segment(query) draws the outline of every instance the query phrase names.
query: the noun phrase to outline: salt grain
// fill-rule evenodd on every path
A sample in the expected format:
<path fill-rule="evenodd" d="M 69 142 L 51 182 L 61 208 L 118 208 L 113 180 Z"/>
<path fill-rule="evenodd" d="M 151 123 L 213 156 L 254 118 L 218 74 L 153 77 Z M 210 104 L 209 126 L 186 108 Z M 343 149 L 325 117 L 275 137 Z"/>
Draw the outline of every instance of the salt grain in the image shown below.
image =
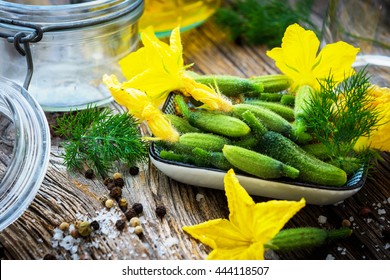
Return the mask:
<path fill-rule="evenodd" d="M 332 254 L 328 254 L 326 257 L 326 260 L 335 260 L 335 258 Z"/>
<path fill-rule="evenodd" d="M 173 237 L 166 239 L 164 242 L 165 245 L 169 248 L 173 246 L 173 245 L 177 245 L 179 242 L 180 241 L 176 238 Z"/>
<path fill-rule="evenodd" d="M 386 214 L 386 210 L 384 209 L 378 209 L 378 213 L 379 215 L 383 215 Z"/>
<path fill-rule="evenodd" d="M 320 215 L 318 218 L 318 222 L 321 224 L 325 224 L 327 221 L 327 217 Z"/>
<path fill-rule="evenodd" d="M 199 192 L 196 196 L 196 201 L 199 202 L 200 202 L 200 200 L 204 198 L 204 195 L 203 194 L 199 194 Z"/>

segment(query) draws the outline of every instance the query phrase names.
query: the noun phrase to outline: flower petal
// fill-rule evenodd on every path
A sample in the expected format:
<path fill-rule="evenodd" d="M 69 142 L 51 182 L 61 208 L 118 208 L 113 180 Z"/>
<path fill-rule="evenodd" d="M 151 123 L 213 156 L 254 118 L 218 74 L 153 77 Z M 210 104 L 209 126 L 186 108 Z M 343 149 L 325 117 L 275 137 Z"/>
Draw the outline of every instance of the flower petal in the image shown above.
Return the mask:
<path fill-rule="evenodd" d="M 355 73 L 354 72 L 352 65 L 356 59 L 356 56 L 360 49 L 352 46 L 344 42 L 339 42 L 335 43 L 326 45 L 321 51 L 318 56 L 314 65 L 313 70 L 313 75 L 319 79 L 324 79 L 328 77 L 330 73 L 332 73 L 332 77 L 336 83 L 340 82 Z"/>
<path fill-rule="evenodd" d="M 250 225 L 253 224 L 254 213 L 253 212 L 255 204 L 253 200 L 249 195 L 245 189 L 241 186 L 233 170 L 234 169 L 230 169 L 225 176 L 224 180 L 225 190 L 226 194 L 230 213 L 229 218 L 230 222 L 236 226 L 243 236 L 249 240 L 251 240 L 254 234 L 253 229 Z"/>
<path fill-rule="evenodd" d="M 262 240 L 265 242 L 267 242 L 273 238 L 284 226 L 299 210 L 305 206 L 305 199 L 302 198 L 300 201 L 279 201 L 275 200 L 269 201 L 262 203 L 257 203 L 254 208 L 253 215 L 254 213 L 253 221 L 253 225 L 247 225 L 255 230 L 254 236 L 254 240 L 258 241 Z"/>
<path fill-rule="evenodd" d="M 210 260 L 263 260 L 264 258 L 264 248 L 263 243 L 257 242 L 259 243 L 254 243 L 252 244 L 248 247 L 238 247 L 231 249 L 228 250 L 219 248 L 215 249 L 208 255 L 207 259 Z"/>
<path fill-rule="evenodd" d="M 214 249 L 218 248 L 220 249 L 233 250 L 238 247 L 247 247 L 250 245 L 249 241 L 244 239 L 241 233 L 232 223 L 225 219 L 216 219 L 192 226 L 184 226 L 183 230 L 189 234 L 194 238 Z"/>
<path fill-rule="evenodd" d="M 297 24 L 291 24 L 286 30 L 282 42 L 281 48 L 275 48 L 270 51 L 267 51 L 267 55 L 275 60 L 275 65 L 279 68 L 281 72 L 293 79 L 295 83 L 293 87 L 304 84 L 311 84 L 315 82 L 315 78 L 312 74 L 312 66 L 314 65 L 316 56 L 320 43 L 313 31 L 303 29 L 302 27 Z"/>

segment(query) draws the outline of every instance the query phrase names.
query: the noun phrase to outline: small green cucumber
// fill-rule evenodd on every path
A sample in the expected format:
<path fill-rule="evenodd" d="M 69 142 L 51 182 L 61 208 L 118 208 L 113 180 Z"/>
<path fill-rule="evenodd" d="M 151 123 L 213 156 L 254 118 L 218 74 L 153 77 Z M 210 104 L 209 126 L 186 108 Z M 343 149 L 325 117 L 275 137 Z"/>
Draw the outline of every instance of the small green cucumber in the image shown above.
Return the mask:
<path fill-rule="evenodd" d="M 298 178 L 303 181 L 327 186 L 343 186 L 347 181 L 347 176 L 345 171 L 330 164 L 324 162 L 306 152 L 299 146 L 291 140 L 278 133 L 271 131 L 265 133 L 259 143 L 258 147 L 259 151 L 286 164 L 294 167 L 298 169 L 300 173 Z"/>
<path fill-rule="evenodd" d="M 188 164 L 197 165 L 196 161 L 191 157 L 186 154 L 177 153 L 177 152 L 169 150 L 161 150 L 159 154 L 159 155 L 161 158 L 166 160 L 180 162 Z"/>
<path fill-rule="evenodd" d="M 274 93 L 275 92 L 279 92 L 287 89 L 291 86 L 292 82 L 292 80 L 286 76 L 281 74 L 275 74 L 271 75 L 268 75 L 251 77 L 250 80 L 251 80 L 256 83 L 263 84 L 263 91 L 266 92 Z"/>
<path fill-rule="evenodd" d="M 265 93 L 261 93 L 258 97 L 260 100 L 272 102 L 280 102 L 281 98 L 282 98 L 283 94 L 277 93 L 273 93 L 263 92 Z"/>
<path fill-rule="evenodd" d="M 249 104 L 234 104 L 233 107 L 233 113 L 241 117 L 244 112 L 249 110 L 258 118 L 259 118 L 262 123 L 270 130 L 276 131 L 281 133 L 289 137 L 292 131 L 292 127 L 290 123 L 285 119 L 276 113 L 268 109 L 261 107 Z"/>
<path fill-rule="evenodd" d="M 248 135 L 250 132 L 250 127 L 246 123 L 239 119 L 235 117 L 223 114 L 224 113 L 209 112 L 205 110 L 197 110 L 189 113 L 188 118 L 189 123 L 193 126 L 205 131 L 229 137 L 240 137 Z"/>
<path fill-rule="evenodd" d="M 194 156 L 208 163 L 208 165 L 226 171 L 232 168 L 232 166 L 227 160 L 224 156 L 222 152 L 211 152 L 204 150 L 200 148 L 196 148 L 191 152 L 195 155 Z"/>
<path fill-rule="evenodd" d="M 201 132 L 200 129 L 197 128 L 190 125 L 187 119 L 183 118 L 173 114 L 165 114 L 165 116 L 169 119 L 171 123 L 180 133 L 197 132 Z"/>
<path fill-rule="evenodd" d="M 200 75 L 202 76 L 195 77 L 195 81 L 209 86 L 213 87 L 217 86 L 220 92 L 224 95 L 229 97 L 242 95 L 247 96 L 258 96 L 263 90 L 263 85 L 260 83 L 255 83 L 251 80 L 246 78 L 241 78 L 236 76 L 222 75 Z"/>
<path fill-rule="evenodd" d="M 244 120 L 250 127 L 252 130 L 254 135 L 257 139 L 257 140 L 256 144 L 258 141 L 268 130 L 260 121 L 251 111 L 248 110 L 241 114 L 241 116 Z"/>
<path fill-rule="evenodd" d="M 292 228 L 283 230 L 276 234 L 264 247 L 275 250 L 291 250 L 312 247 L 319 246 L 324 244 L 329 241 L 350 236 L 353 231 L 349 228 L 344 228 L 329 230 L 319 228 L 311 227 L 302 227 L 298 228 Z"/>
<path fill-rule="evenodd" d="M 308 153 L 320 159 L 325 161 L 330 159 L 331 155 L 327 146 L 320 142 L 321 143 L 312 143 L 304 145 L 301 146 L 303 150 L 304 150 Z"/>
<path fill-rule="evenodd" d="M 192 151 L 193 149 L 198 147 L 203 149 L 207 151 L 221 151 L 224 146 L 225 145 L 230 143 L 230 140 L 222 136 L 218 135 L 211 134 L 205 133 L 199 133 L 193 132 L 195 133 L 185 133 L 179 137 L 178 145 L 184 148 L 188 151 Z"/>
<path fill-rule="evenodd" d="M 291 107 L 294 107 L 295 103 L 295 96 L 291 94 L 283 94 L 280 100 L 280 102 L 283 106 L 284 105 Z"/>
<path fill-rule="evenodd" d="M 295 97 L 295 102 L 294 111 L 295 119 L 301 119 L 305 117 L 306 115 L 305 111 L 308 105 L 312 95 L 314 94 L 314 89 L 311 87 L 307 85 L 302 85 L 298 90 Z"/>
<path fill-rule="evenodd" d="M 290 107 L 281 104 L 276 102 L 270 102 L 258 100 L 249 100 L 245 102 L 245 103 L 254 105 L 264 107 L 278 114 L 284 118 L 289 121 L 294 121 L 295 117 L 294 116 L 294 110 Z"/>
<path fill-rule="evenodd" d="M 251 150 L 236 146 L 230 145 L 225 145 L 222 150 L 223 154 L 228 161 L 236 168 L 240 169 L 240 170 L 260 178 L 267 179 L 275 178 L 279 178 L 284 176 L 292 178 L 296 178 L 299 174 L 299 170 L 285 164 L 268 156 L 261 154 Z"/>

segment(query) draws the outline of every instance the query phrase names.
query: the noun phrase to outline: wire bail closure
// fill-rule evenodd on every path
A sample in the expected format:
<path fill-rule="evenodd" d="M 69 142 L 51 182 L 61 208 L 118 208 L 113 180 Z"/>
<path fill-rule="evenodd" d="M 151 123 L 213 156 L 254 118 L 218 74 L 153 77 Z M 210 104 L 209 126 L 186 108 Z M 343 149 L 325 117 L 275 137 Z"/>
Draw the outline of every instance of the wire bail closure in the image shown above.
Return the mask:
<path fill-rule="evenodd" d="M 31 81 L 33 73 L 33 61 L 30 47 L 30 43 L 39 42 L 43 36 L 43 32 L 42 27 L 36 24 L 27 23 L 25 22 L 0 18 L 0 23 L 18 26 L 20 27 L 24 27 L 32 29 L 32 32 L 24 31 L 20 31 L 15 34 L 7 33 L 0 33 L 0 37 L 6 38 L 9 43 L 13 43 L 15 48 L 21 55 L 26 57 L 27 71 L 23 86 L 27 90 Z"/>

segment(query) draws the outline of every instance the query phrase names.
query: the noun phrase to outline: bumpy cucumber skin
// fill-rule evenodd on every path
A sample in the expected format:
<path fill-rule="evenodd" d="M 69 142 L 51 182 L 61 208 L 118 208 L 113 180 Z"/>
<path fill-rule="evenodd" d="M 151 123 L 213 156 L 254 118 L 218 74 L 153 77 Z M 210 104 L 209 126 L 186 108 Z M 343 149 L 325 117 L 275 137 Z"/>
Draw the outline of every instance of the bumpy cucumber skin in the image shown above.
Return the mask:
<path fill-rule="evenodd" d="M 222 136 L 212 134 L 202 133 L 187 133 L 180 136 L 178 144 L 181 146 L 181 149 L 185 149 L 191 153 L 193 149 L 198 147 L 207 151 L 218 151 L 220 152 L 225 145 L 230 143 L 230 140 Z"/>
<path fill-rule="evenodd" d="M 295 119 L 294 116 L 294 110 L 290 107 L 281 104 L 276 102 L 270 102 L 258 100 L 249 100 L 251 101 L 246 101 L 245 103 L 254 105 L 264 107 L 278 114 L 284 118 L 289 121 L 293 121 Z"/>
<path fill-rule="evenodd" d="M 296 168 L 300 171 L 299 178 L 302 181 L 328 186 L 343 186 L 347 181 L 347 175 L 343 170 L 320 160 L 309 154 L 291 140 L 278 133 L 271 131 L 265 133 L 259 143 L 259 151 L 269 156 Z"/>
<path fill-rule="evenodd" d="M 285 176 L 288 177 L 295 178 L 299 175 L 299 171 L 296 169 L 270 157 L 241 147 L 230 145 L 225 145 L 222 150 L 224 156 L 234 167 L 252 175 L 265 179 L 278 178 Z"/>
<path fill-rule="evenodd" d="M 188 117 L 188 120 L 191 125 L 198 128 L 202 130 L 221 135 L 231 137 L 242 137 L 248 135 L 251 131 L 249 126 L 244 122 L 237 118 L 232 116 L 199 110 L 200 111 L 191 112 Z"/>
<path fill-rule="evenodd" d="M 207 166 L 211 166 L 226 171 L 232 168 L 232 166 L 227 160 L 222 153 L 223 152 L 210 152 L 199 148 L 195 148 L 192 152 L 195 157 L 207 162 Z"/>
<path fill-rule="evenodd" d="M 288 137 L 291 135 L 292 129 L 292 125 L 285 119 L 276 113 L 268 109 L 259 106 L 248 104 L 237 104 L 233 106 L 233 110 L 234 114 L 240 116 L 248 110 L 252 112 L 256 117 L 260 119 L 265 126 L 270 130 L 274 131 L 279 132 Z"/>
<path fill-rule="evenodd" d="M 166 117 L 170 120 L 172 125 L 181 133 L 196 132 L 201 132 L 201 130 L 189 124 L 188 120 L 173 114 L 165 114 Z"/>
<path fill-rule="evenodd" d="M 209 86 L 215 87 L 215 83 L 217 85 L 220 92 L 225 95 L 230 97 L 235 96 L 243 95 L 248 96 L 258 96 L 263 90 L 263 85 L 254 83 L 249 79 L 234 76 L 222 75 L 204 75 L 195 77 L 195 81 Z"/>
<path fill-rule="evenodd" d="M 290 94 L 283 94 L 280 100 L 280 102 L 282 105 L 291 106 L 289 107 L 294 107 L 295 103 L 295 96 L 294 96 Z"/>
<path fill-rule="evenodd" d="M 273 238 L 268 244 L 265 244 L 265 247 L 270 248 L 274 250 L 291 250 L 309 247 L 313 247 L 322 245 L 329 241 L 350 236 L 352 232 L 352 230 L 348 228 L 344 228 L 329 230 L 319 228 L 311 227 L 303 227 L 299 228 L 294 228 L 286 229 L 281 231 L 276 235 Z"/>
<path fill-rule="evenodd" d="M 268 75 L 252 77 L 250 79 L 254 82 L 263 84 L 264 92 L 268 92 L 273 93 L 282 91 L 287 89 L 291 86 L 292 82 L 292 80 L 286 76 L 281 74 L 276 74 L 272 75 Z"/>

